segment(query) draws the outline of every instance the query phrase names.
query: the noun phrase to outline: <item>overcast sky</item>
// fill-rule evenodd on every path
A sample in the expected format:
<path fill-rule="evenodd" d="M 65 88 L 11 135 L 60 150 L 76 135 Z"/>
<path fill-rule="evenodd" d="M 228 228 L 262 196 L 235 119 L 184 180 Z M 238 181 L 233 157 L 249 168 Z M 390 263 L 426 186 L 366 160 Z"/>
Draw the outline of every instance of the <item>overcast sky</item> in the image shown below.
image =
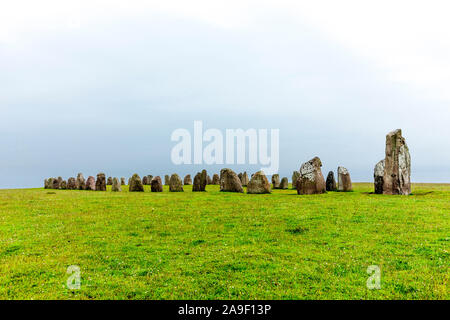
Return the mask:
<path fill-rule="evenodd" d="M 306 161 L 317 155 L 322 159 L 324 174 L 340 165 L 348 168 L 354 181 L 373 181 L 373 166 L 384 157 L 385 134 L 394 129 L 401 128 L 409 146 L 412 159 L 412 180 L 416 182 L 450 182 L 450 25 L 448 1 L 351 1 L 219 1 L 211 0 L 169 1 L 26 1 L 1 1 L 0 9 L 0 188 L 41 187 L 44 178 L 61 176 L 67 178 L 81 172 L 86 176 L 103 171 L 109 176 L 128 177 L 135 172 L 140 174 L 193 173 L 204 167 L 212 173 L 224 166 L 173 165 L 170 156 L 172 147 L 171 134 L 177 128 L 193 129 L 194 120 L 202 120 L 205 129 L 280 129 L 280 175 L 289 177 Z M 256 166 L 235 165 L 230 167 L 237 171 L 256 171 Z"/>

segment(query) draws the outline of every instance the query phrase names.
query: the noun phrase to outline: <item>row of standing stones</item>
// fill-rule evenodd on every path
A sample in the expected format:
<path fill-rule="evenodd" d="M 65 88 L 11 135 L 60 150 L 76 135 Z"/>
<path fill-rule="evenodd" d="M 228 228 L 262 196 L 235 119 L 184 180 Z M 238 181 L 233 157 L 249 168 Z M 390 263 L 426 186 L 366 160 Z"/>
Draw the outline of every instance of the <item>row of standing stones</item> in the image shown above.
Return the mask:
<path fill-rule="evenodd" d="M 214 174 L 212 178 L 208 175 L 206 170 L 196 173 L 193 182 L 190 174 L 186 175 L 183 181 L 177 174 L 165 175 L 164 184 L 169 186 L 169 192 L 183 192 L 183 185 L 192 185 L 192 192 L 204 192 L 207 185 L 220 185 L 220 191 L 244 193 L 243 187 L 246 186 L 248 194 L 262 194 L 271 193 L 271 189 L 288 189 L 288 180 L 285 176 L 281 180 L 278 174 L 272 175 L 272 187 L 263 171 L 258 171 L 249 178 L 247 172 L 236 174 L 233 170 L 226 168 L 221 170 L 220 175 Z M 385 158 L 376 164 L 374 171 L 374 178 L 375 194 L 397 194 L 406 195 L 411 193 L 410 173 L 411 169 L 411 163 L 409 151 L 400 129 L 387 133 Z M 320 194 L 329 191 L 338 191 L 347 192 L 352 191 L 352 184 L 349 171 L 345 168 L 340 166 L 337 171 L 338 182 L 336 182 L 333 171 L 328 172 L 326 182 L 321 171 L 322 163 L 320 158 L 316 157 L 302 164 L 299 171 L 294 171 L 292 177 L 292 187 L 297 190 L 297 194 Z M 111 190 L 115 192 L 121 192 L 121 186 L 125 184 L 125 178 L 116 178 L 110 177 L 106 179 L 105 173 L 99 173 L 96 180 L 92 175 L 86 181 L 83 174 L 79 173 L 76 179 L 72 177 L 65 181 L 61 177 L 45 179 L 44 187 L 48 189 L 90 190 L 106 191 L 106 185 L 112 185 Z M 151 192 L 163 192 L 163 187 L 162 179 L 158 176 L 154 177 L 150 175 L 144 176 L 142 180 L 138 174 L 134 174 L 128 181 L 129 192 L 144 192 L 144 185 L 151 185 Z"/>

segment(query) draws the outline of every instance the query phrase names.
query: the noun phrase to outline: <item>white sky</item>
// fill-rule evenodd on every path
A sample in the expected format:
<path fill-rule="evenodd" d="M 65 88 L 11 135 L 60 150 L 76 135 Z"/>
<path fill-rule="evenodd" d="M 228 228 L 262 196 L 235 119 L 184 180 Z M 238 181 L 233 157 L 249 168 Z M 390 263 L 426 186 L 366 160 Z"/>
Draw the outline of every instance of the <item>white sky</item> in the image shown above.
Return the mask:
<path fill-rule="evenodd" d="M 408 85 L 414 90 L 439 99 L 450 100 L 449 84 L 450 80 L 450 1 L 380 0 L 376 1 L 344 0 L 340 1 L 328 0 L 307 1 L 289 0 L 268 1 L 264 0 L 227 0 L 223 1 L 207 0 L 168 0 L 152 1 L 134 0 L 130 1 L 104 0 L 69 1 L 51 0 L 14 0 L 0 3 L 0 44 L 6 45 L 13 44 L 17 45 L 32 34 L 45 32 L 49 33 L 66 28 L 89 28 L 106 20 L 113 21 L 156 12 L 168 16 L 202 21 L 219 28 L 242 30 L 256 28 L 259 20 L 266 20 L 275 12 L 290 16 L 319 30 L 331 40 L 345 46 L 357 55 L 370 60 L 379 68 L 384 69 L 390 80 Z"/>

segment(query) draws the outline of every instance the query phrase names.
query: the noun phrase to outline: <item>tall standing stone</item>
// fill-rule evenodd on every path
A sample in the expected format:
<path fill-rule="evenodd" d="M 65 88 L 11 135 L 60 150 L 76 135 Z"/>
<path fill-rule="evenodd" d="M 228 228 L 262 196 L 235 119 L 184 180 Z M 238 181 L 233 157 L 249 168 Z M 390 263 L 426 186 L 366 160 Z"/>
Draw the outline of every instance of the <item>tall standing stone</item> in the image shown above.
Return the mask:
<path fill-rule="evenodd" d="M 206 176 L 207 180 L 206 178 L 207 182 L 207 185 L 211 185 L 212 184 L 212 180 L 210 176 L 208 175 Z"/>
<path fill-rule="evenodd" d="M 161 178 L 158 175 L 151 180 L 151 192 L 163 192 L 163 187 Z"/>
<path fill-rule="evenodd" d="M 280 187 L 280 181 L 279 174 L 276 174 L 272 175 L 272 185 L 273 189 L 279 189 Z"/>
<path fill-rule="evenodd" d="M 352 184 L 351 180 L 350 175 L 347 169 L 343 167 L 339 166 L 338 169 L 338 191 L 349 192 L 347 191 L 352 191 Z"/>
<path fill-rule="evenodd" d="M 52 189 L 59 189 L 60 187 L 60 183 L 61 181 L 59 179 L 55 178 L 52 179 L 53 182 Z"/>
<path fill-rule="evenodd" d="M 164 180 L 164 185 L 169 185 L 170 183 L 170 176 L 169 175 L 165 175 Z"/>
<path fill-rule="evenodd" d="M 289 186 L 288 179 L 287 177 L 283 177 L 281 180 L 280 184 L 279 189 L 288 189 Z"/>
<path fill-rule="evenodd" d="M 48 180 L 47 178 L 47 189 L 53 189 L 53 178 L 49 178 Z"/>
<path fill-rule="evenodd" d="M 409 195 L 411 192 L 411 184 L 410 180 L 411 168 L 411 161 L 409 149 L 404 138 L 403 139 L 401 129 L 394 130 L 386 135 L 385 166 L 383 181 L 383 194 L 404 195 Z"/>
<path fill-rule="evenodd" d="M 374 170 L 374 193 L 377 194 L 383 194 L 384 176 L 385 164 L 385 160 L 383 159 L 376 164 Z"/>
<path fill-rule="evenodd" d="M 242 186 L 247 186 L 249 182 L 249 178 L 247 173 L 245 170 L 244 173 L 242 175 L 241 180 Z"/>
<path fill-rule="evenodd" d="M 48 179 L 44 179 L 44 189 L 48 189 Z"/>
<path fill-rule="evenodd" d="M 86 179 L 86 184 L 84 189 L 87 190 L 95 190 L 96 186 L 96 182 L 94 177 L 93 176 L 89 176 L 87 180 Z"/>
<path fill-rule="evenodd" d="M 129 184 L 129 192 L 144 192 L 144 187 L 142 183 L 142 181 L 139 175 L 138 174 L 134 174 L 130 179 Z"/>
<path fill-rule="evenodd" d="M 184 181 L 184 185 L 192 185 L 192 179 L 190 174 L 189 174 L 185 176 Z"/>
<path fill-rule="evenodd" d="M 148 176 L 144 176 L 142 180 L 142 184 L 145 185 L 149 185 L 150 183 L 149 179 L 148 181 Z"/>
<path fill-rule="evenodd" d="M 70 177 L 67 182 L 67 189 L 69 190 L 73 190 L 77 189 L 76 180 L 74 177 Z"/>
<path fill-rule="evenodd" d="M 67 182 L 64 180 L 63 179 L 60 183 L 60 189 L 62 190 L 66 190 L 67 188 Z"/>
<path fill-rule="evenodd" d="M 302 164 L 300 171 L 300 176 L 297 182 L 297 193 L 302 195 L 305 194 L 320 194 L 326 192 L 326 186 L 324 178 L 322 174 L 321 169 L 322 164 L 320 158 L 316 157 L 309 161 Z"/>
<path fill-rule="evenodd" d="M 297 182 L 300 176 L 300 175 L 299 171 L 293 171 L 292 180 L 292 188 L 295 189 L 297 188 L 296 185 Z"/>
<path fill-rule="evenodd" d="M 327 176 L 326 185 L 326 191 L 335 191 L 337 190 L 336 181 L 334 176 L 334 172 L 330 170 Z"/>
<path fill-rule="evenodd" d="M 253 174 L 251 179 L 247 186 L 247 193 L 250 194 L 266 194 L 271 193 L 271 187 L 269 182 L 263 171 L 259 171 L 254 174 Z"/>
<path fill-rule="evenodd" d="M 107 181 L 107 185 L 112 185 L 113 183 L 113 178 L 112 177 L 108 177 Z"/>
<path fill-rule="evenodd" d="M 228 168 L 226 168 L 221 170 L 220 175 L 220 191 L 225 192 L 234 192 L 243 193 L 243 188 L 240 180 L 236 173 L 232 170 Z"/>
<path fill-rule="evenodd" d="M 183 192 L 183 186 L 181 178 L 176 173 L 171 175 L 169 182 L 169 191 L 172 192 Z"/>
<path fill-rule="evenodd" d="M 126 185 L 126 181 L 124 177 L 121 177 L 120 182 L 122 186 L 125 185 Z"/>
<path fill-rule="evenodd" d="M 114 192 L 120 192 L 122 191 L 120 181 L 119 183 L 118 177 L 117 179 L 116 177 L 112 179 L 112 184 L 111 191 Z"/>
<path fill-rule="evenodd" d="M 95 190 L 98 191 L 106 191 L 107 187 L 106 186 L 106 177 L 104 173 L 101 173 L 97 174 L 97 177 Z"/>
<path fill-rule="evenodd" d="M 78 173 L 76 181 L 77 189 L 82 190 L 84 190 L 86 186 L 86 182 L 84 177 L 82 173 Z"/>
<path fill-rule="evenodd" d="M 218 174 L 213 174 L 212 183 L 214 185 L 219 185 L 220 183 L 220 178 Z"/>

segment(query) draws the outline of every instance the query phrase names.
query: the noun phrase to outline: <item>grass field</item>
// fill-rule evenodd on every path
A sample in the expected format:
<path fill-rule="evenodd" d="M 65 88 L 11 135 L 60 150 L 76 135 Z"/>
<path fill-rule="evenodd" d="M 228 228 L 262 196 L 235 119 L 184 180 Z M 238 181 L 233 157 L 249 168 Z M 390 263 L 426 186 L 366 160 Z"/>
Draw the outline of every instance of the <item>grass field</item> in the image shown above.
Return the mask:
<path fill-rule="evenodd" d="M 207 186 L 207 193 L 193 193 L 188 185 L 183 193 L 149 193 L 128 193 L 32 189 L 20 190 L 0 190 L 0 298 L 7 299 L 449 299 L 450 257 L 450 184 L 414 184 L 412 196 L 391 196 L 370 194 L 373 184 L 355 183 L 353 193 L 331 192 L 323 195 L 297 196 L 295 190 L 276 190 L 270 195 L 257 195 L 221 193 L 218 186 Z M 378 265 L 381 270 L 381 290 L 369 290 L 366 286 L 369 265 Z M 73 291 L 67 288 L 67 267 L 77 264 L 81 271 L 81 288 Z"/>

